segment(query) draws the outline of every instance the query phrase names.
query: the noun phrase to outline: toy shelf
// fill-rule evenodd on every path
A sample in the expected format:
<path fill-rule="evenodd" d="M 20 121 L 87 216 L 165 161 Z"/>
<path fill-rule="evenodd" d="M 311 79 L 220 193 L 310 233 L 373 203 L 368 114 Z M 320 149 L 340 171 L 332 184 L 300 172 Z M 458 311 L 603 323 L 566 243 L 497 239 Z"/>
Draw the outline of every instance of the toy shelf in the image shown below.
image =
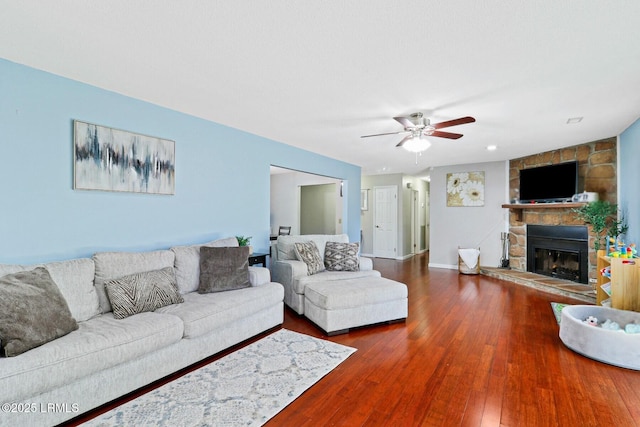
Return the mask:
<path fill-rule="evenodd" d="M 598 270 L 597 291 L 597 304 L 601 305 L 609 296 L 603 288 L 609 281 L 611 286 L 611 308 L 640 312 L 640 258 L 627 259 L 625 258 L 617 258 L 605 256 L 605 250 L 599 250 L 597 266 Z M 610 267 L 610 278 L 602 276 L 601 271 L 608 266 Z"/>

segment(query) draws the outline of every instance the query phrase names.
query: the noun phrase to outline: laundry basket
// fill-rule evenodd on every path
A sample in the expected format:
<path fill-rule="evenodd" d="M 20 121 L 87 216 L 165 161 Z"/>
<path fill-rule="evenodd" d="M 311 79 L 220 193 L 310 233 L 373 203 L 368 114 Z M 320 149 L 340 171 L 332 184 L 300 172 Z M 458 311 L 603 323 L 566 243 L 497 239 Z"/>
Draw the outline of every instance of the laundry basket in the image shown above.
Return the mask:
<path fill-rule="evenodd" d="M 458 267 L 459 273 L 464 274 L 480 274 L 480 248 L 462 248 L 458 247 Z"/>

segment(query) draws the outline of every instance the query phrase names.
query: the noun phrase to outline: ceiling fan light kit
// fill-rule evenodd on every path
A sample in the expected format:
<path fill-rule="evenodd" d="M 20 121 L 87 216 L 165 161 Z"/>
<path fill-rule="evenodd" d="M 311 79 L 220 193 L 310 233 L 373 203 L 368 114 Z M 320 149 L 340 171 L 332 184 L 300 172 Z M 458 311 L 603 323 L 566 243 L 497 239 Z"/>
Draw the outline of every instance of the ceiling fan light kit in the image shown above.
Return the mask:
<path fill-rule="evenodd" d="M 411 136 L 408 140 L 405 141 L 401 147 L 410 152 L 416 153 L 420 152 L 425 151 L 432 145 L 426 138 L 419 137 L 415 137 Z"/>
<path fill-rule="evenodd" d="M 450 139 L 459 139 L 464 135 L 455 133 L 439 131 L 439 129 L 475 122 L 475 118 L 468 116 L 443 122 L 431 124 L 429 119 L 424 117 L 421 112 L 416 112 L 406 117 L 404 116 L 394 117 L 394 119 L 405 127 L 403 131 L 362 136 L 362 138 L 377 136 L 410 133 L 406 136 L 395 146 L 401 147 L 408 151 L 416 153 L 427 150 L 431 144 L 424 136 L 440 137 Z"/>

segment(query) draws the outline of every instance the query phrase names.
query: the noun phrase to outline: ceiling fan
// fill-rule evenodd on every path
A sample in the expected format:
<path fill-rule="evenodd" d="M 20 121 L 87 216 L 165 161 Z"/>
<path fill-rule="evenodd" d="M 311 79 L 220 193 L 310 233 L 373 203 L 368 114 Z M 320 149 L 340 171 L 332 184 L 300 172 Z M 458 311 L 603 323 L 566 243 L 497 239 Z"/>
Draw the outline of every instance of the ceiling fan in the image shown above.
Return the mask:
<path fill-rule="evenodd" d="M 430 146 L 429 142 L 422 138 L 424 136 L 429 136 L 453 139 L 458 139 L 462 137 L 462 134 L 441 131 L 437 129 L 440 129 L 475 122 L 475 118 L 468 116 L 443 122 L 431 124 L 429 119 L 424 117 L 421 112 L 411 114 L 407 117 L 402 116 L 393 118 L 398 122 L 403 125 L 404 130 L 396 132 L 385 133 L 361 136 L 361 138 L 408 133 L 396 146 L 405 148 L 409 151 L 417 152 L 426 150 Z"/>

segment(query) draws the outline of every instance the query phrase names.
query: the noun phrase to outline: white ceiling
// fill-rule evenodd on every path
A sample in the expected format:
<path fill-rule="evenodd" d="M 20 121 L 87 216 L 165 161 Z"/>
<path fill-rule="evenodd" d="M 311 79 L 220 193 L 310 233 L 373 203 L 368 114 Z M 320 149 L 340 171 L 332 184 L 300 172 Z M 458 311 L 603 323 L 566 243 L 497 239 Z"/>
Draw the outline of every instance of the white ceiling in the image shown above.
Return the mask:
<path fill-rule="evenodd" d="M 364 174 L 391 173 L 423 174 L 429 167 L 509 159 L 617 135 L 640 117 L 640 2 L 636 0 L 544 0 L 511 2 L 504 0 L 271 0 L 267 1 L 161 0 L 0 0 L 0 57 L 246 131 L 361 166 Z M 432 138 L 432 147 L 419 157 L 394 147 L 402 135 L 360 139 L 361 135 L 403 130 L 391 117 L 420 111 L 436 122 L 471 115 L 478 121 L 446 130 L 465 134 L 460 140 Z M 567 124 L 568 118 L 585 117 L 579 124 Z M 485 150 L 490 143 L 499 146 L 495 152 Z"/>

